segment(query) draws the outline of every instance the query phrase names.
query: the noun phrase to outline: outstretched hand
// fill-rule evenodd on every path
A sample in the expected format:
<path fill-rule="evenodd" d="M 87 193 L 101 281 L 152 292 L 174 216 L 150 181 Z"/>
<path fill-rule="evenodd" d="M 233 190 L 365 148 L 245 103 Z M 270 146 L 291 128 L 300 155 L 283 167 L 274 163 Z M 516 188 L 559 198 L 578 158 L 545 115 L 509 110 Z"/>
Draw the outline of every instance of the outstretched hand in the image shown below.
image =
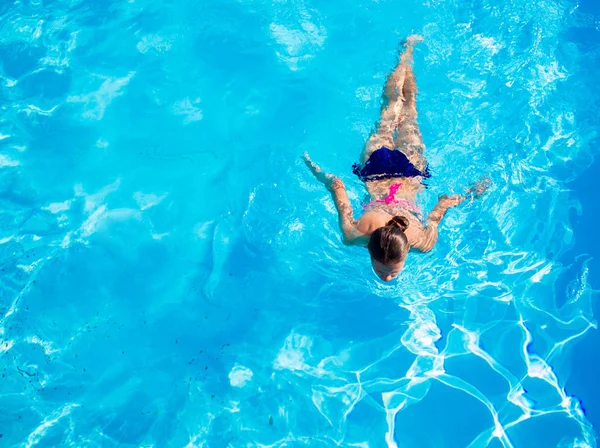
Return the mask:
<path fill-rule="evenodd" d="M 341 183 L 341 180 L 334 175 L 322 172 L 321 168 L 317 164 L 311 160 L 309 155 L 305 152 L 303 156 L 303 159 L 306 165 L 317 180 L 323 184 L 330 191 L 336 187 L 338 183 Z"/>
<path fill-rule="evenodd" d="M 446 195 L 443 195 L 439 197 L 438 202 L 439 205 L 447 209 L 452 207 L 456 207 L 466 199 L 463 195 L 455 194 L 450 196 Z"/>
<path fill-rule="evenodd" d="M 446 195 L 440 196 L 438 201 L 439 205 L 447 209 L 452 207 L 456 207 L 463 202 L 468 198 L 473 199 L 482 197 L 483 195 L 491 185 L 491 181 L 489 177 L 485 177 L 480 180 L 474 183 L 471 187 L 466 190 L 464 195 L 456 194 L 450 196 Z"/>

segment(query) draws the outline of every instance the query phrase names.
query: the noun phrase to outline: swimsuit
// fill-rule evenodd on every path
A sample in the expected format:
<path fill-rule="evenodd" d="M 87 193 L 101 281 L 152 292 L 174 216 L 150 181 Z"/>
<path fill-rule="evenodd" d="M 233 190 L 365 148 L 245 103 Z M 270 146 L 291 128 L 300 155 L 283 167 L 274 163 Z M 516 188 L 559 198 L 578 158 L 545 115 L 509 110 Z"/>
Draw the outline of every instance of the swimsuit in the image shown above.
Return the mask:
<path fill-rule="evenodd" d="M 395 194 L 402 185 L 401 183 L 391 184 L 389 194 L 382 200 L 375 200 L 363 205 L 363 209 L 366 211 L 368 209 L 380 208 L 392 215 L 398 215 L 395 211 L 399 208 L 406 209 L 413 213 L 420 218 L 421 212 L 419 208 L 414 205 L 409 201 L 405 199 L 396 199 Z"/>
<path fill-rule="evenodd" d="M 422 172 L 413 165 L 405 154 L 398 150 L 391 150 L 386 147 L 382 147 L 372 152 L 363 167 L 356 162 L 353 166 L 353 173 L 357 175 L 362 181 L 366 182 L 392 178 L 411 177 L 421 176 L 425 178 L 431 177 L 427 166 Z M 401 183 L 395 183 L 390 186 L 389 194 L 383 200 L 375 200 L 363 205 L 365 211 L 379 209 L 393 216 L 399 215 L 402 210 L 411 212 L 408 213 L 422 220 L 421 210 L 410 201 L 405 199 L 396 199 L 395 195 L 402 185 Z"/>
<path fill-rule="evenodd" d="M 398 150 L 391 150 L 385 147 L 382 147 L 372 152 L 364 166 L 357 163 L 353 164 L 353 172 L 364 182 L 400 177 L 414 177 L 421 176 L 425 178 L 431 177 L 427 166 L 423 172 L 417 169 L 409 160 L 405 154 Z"/>

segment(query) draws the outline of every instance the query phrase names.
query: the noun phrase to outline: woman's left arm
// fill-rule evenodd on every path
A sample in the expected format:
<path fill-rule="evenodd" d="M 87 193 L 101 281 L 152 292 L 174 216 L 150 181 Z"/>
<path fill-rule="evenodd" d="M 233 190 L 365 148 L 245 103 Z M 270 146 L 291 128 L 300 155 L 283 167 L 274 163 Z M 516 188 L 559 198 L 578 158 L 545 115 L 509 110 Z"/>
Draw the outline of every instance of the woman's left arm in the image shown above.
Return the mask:
<path fill-rule="evenodd" d="M 422 236 L 412 247 L 423 252 L 428 252 L 436 245 L 438 238 L 438 226 L 449 208 L 456 207 L 465 200 L 465 197 L 457 194 L 450 196 L 444 195 L 439 198 L 437 203 L 428 216 L 425 227 L 423 231 Z"/>
<path fill-rule="evenodd" d="M 423 252 L 429 252 L 434 246 L 438 239 L 438 226 L 449 208 L 456 207 L 469 197 L 472 199 L 481 198 L 490 186 L 492 182 L 488 177 L 484 177 L 476 182 L 471 187 L 466 190 L 465 195 L 456 194 L 451 196 L 444 195 L 439 198 L 437 203 L 428 216 L 422 237 L 413 247 Z"/>

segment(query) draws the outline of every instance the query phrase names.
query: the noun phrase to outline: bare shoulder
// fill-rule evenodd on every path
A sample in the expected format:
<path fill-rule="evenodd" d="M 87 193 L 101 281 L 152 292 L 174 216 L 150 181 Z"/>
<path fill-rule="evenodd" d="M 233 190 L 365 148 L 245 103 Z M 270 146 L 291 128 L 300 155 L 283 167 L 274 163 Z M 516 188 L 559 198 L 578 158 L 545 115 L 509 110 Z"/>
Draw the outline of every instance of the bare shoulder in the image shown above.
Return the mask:
<path fill-rule="evenodd" d="M 368 235 L 370 236 L 373 231 L 385 225 L 392 217 L 388 214 L 377 211 L 369 211 L 365 213 L 357 220 L 356 225 L 357 230 L 361 232 L 364 235 Z"/>
<path fill-rule="evenodd" d="M 422 225 L 413 232 L 410 236 L 407 232 L 407 237 L 409 241 L 411 248 L 421 252 L 430 252 L 437 242 L 438 234 L 437 229 L 437 225 L 430 225 L 426 227 Z"/>
<path fill-rule="evenodd" d="M 370 239 L 370 234 L 364 234 L 357 230 L 357 232 L 349 237 L 345 238 L 344 240 L 344 244 L 354 246 L 366 247 L 367 246 Z"/>

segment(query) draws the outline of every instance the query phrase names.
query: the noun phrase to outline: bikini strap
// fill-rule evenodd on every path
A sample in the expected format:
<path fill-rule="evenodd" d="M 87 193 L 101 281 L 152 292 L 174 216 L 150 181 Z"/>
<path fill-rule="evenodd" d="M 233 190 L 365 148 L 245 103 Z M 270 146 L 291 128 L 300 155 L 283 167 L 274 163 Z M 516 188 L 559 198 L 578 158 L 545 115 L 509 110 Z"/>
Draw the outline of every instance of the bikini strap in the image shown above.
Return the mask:
<path fill-rule="evenodd" d="M 377 203 L 385 203 L 386 205 L 395 204 L 400 204 L 405 207 L 420 215 L 421 213 L 418 207 L 415 207 L 410 201 L 402 199 L 403 200 L 396 200 L 395 195 L 402 185 L 402 183 L 391 184 L 390 187 L 389 194 L 382 200 L 375 200 L 363 205 L 364 210 L 371 205 Z"/>
<path fill-rule="evenodd" d="M 389 205 L 390 203 L 394 203 L 395 201 L 395 195 L 400 187 L 402 186 L 402 183 L 395 183 L 397 184 L 392 184 L 390 187 L 389 193 L 383 201 L 384 202 Z"/>

